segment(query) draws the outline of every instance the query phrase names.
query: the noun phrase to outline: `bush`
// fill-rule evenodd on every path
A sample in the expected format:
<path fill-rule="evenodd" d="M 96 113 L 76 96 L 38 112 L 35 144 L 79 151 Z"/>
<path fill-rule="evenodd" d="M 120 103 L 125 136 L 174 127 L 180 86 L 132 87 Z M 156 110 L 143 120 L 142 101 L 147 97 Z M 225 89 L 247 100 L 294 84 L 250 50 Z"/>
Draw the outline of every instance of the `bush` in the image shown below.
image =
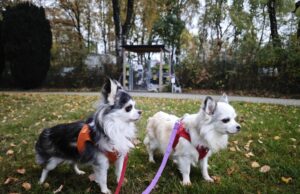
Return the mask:
<path fill-rule="evenodd" d="M 52 43 L 52 35 L 49 22 L 46 18 L 44 9 L 27 2 L 19 4 L 13 7 L 8 7 L 4 13 L 3 22 L 3 38 L 5 46 L 4 47 L 5 60 L 10 66 L 12 75 L 17 85 L 27 89 L 39 86 L 45 78 L 50 66 L 50 51 Z"/>

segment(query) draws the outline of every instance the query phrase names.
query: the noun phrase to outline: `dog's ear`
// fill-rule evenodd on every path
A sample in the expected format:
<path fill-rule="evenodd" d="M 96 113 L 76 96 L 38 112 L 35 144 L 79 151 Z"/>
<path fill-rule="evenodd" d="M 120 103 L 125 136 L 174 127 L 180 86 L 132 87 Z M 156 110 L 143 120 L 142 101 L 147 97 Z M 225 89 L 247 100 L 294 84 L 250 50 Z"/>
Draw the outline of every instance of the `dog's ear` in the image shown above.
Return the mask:
<path fill-rule="evenodd" d="M 229 103 L 228 98 L 226 94 L 227 93 L 223 93 L 223 94 L 219 100 L 219 102 L 224 102 L 228 104 Z"/>
<path fill-rule="evenodd" d="M 204 101 L 202 107 L 203 111 L 209 115 L 213 115 L 216 109 L 217 105 L 217 103 L 211 98 L 213 97 L 207 96 Z"/>
<path fill-rule="evenodd" d="M 121 83 L 115 80 L 113 80 L 117 86 L 117 90 L 118 90 L 122 89 L 123 91 L 123 86 L 120 84 Z"/>
<path fill-rule="evenodd" d="M 116 81 L 109 78 L 108 77 L 102 89 L 102 93 L 104 100 L 104 102 L 110 104 L 108 105 L 113 105 L 115 100 L 115 97 L 117 93 L 118 89 L 120 89 L 121 85 Z"/>

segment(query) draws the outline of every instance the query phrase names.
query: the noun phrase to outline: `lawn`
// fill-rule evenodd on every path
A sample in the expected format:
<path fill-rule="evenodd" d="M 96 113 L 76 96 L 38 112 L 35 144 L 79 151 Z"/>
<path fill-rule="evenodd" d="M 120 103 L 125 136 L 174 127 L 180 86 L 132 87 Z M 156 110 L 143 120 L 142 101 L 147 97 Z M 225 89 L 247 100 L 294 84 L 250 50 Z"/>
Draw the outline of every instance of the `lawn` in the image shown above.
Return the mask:
<path fill-rule="evenodd" d="M 242 127 L 242 131 L 238 134 L 230 137 L 228 148 L 212 156 L 209 161 L 210 166 L 209 173 L 218 180 L 214 183 L 208 183 L 204 181 L 198 168 L 193 168 L 191 174 L 192 186 L 184 187 L 180 185 L 181 175 L 170 160 L 156 188 L 152 193 L 265 193 L 289 193 L 293 194 L 300 193 L 300 107 L 233 102 L 232 104 L 237 110 Z M 94 111 L 93 105 L 99 97 L 29 94 L 0 94 L 0 193 L 52 193 L 62 185 L 62 193 L 100 193 L 100 189 L 94 182 L 90 182 L 87 175 L 78 176 L 69 165 L 63 165 L 50 172 L 45 185 L 37 185 L 41 171 L 41 167 L 35 164 L 34 151 L 34 144 L 42 128 L 65 122 L 73 121 L 85 118 Z M 141 193 L 151 181 L 159 167 L 162 156 L 156 154 L 156 164 L 148 164 L 148 157 L 144 146 L 141 142 L 129 155 L 129 163 L 126 174 L 127 182 L 122 188 L 122 194 Z M 137 123 L 139 141 L 143 141 L 147 119 L 156 112 L 160 110 L 181 116 L 185 113 L 194 113 L 198 111 L 201 101 L 188 100 L 153 99 L 147 98 L 136 98 L 138 108 L 143 110 L 143 118 Z M 114 191 L 116 184 L 112 169 L 110 169 L 108 184 L 109 188 Z M 92 169 L 83 166 L 82 169 L 90 173 Z"/>

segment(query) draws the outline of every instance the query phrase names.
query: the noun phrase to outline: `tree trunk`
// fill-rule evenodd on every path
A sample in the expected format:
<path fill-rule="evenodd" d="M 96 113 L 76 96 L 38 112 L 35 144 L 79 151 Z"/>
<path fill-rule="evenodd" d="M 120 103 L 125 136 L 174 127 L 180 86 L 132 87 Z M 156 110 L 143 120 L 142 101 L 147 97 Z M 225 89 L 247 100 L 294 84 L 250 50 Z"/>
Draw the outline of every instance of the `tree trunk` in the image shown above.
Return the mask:
<path fill-rule="evenodd" d="M 107 52 L 107 39 L 108 35 L 107 32 L 106 27 L 109 26 L 105 21 L 105 17 L 107 14 L 105 11 L 105 5 L 107 8 L 107 4 L 106 6 L 104 0 L 101 0 L 100 3 L 100 19 L 101 29 L 101 33 L 103 41 L 104 51 L 105 55 Z"/>
<path fill-rule="evenodd" d="M 276 0 L 269 0 L 267 4 L 269 16 L 270 22 L 271 36 L 274 48 L 275 47 L 280 47 L 281 45 L 279 36 L 278 31 L 276 15 Z"/>
<path fill-rule="evenodd" d="M 91 42 L 91 12 L 90 5 L 88 5 L 88 9 L 87 12 L 88 10 L 87 17 L 87 25 L 88 37 L 87 39 L 88 43 L 87 41 L 88 45 L 88 52 L 90 52 Z"/>
<path fill-rule="evenodd" d="M 131 28 L 132 24 L 133 15 L 134 9 L 133 11 L 134 7 L 134 0 L 128 0 L 127 3 L 127 12 L 126 19 L 123 25 L 122 26 L 122 44 L 125 45 L 126 43 L 127 37 Z"/>
<path fill-rule="evenodd" d="M 122 56 L 121 51 L 121 39 L 122 31 L 121 33 L 122 28 L 121 26 L 120 11 L 120 7 L 119 0 L 112 0 L 113 8 L 113 18 L 115 26 L 115 47 L 117 60 L 121 57 Z M 117 62 L 119 67 L 120 66 L 123 64 L 119 64 L 119 61 L 118 60 Z"/>
<path fill-rule="evenodd" d="M 262 30 L 258 45 L 258 51 L 259 49 L 260 48 L 262 44 L 263 38 L 265 27 L 266 16 L 265 13 L 265 7 L 264 5 L 262 9 L 263 13 L 263 19 Z"/>
<path fill-rule="evenodd" d="M 129 32 L 132 25 L 132 20 L 134 4 L 134 0 L 128 0 L 127 3 L 127 12 L 125 21 L 123 25 L 121 24 L 120 13 L 120 5 L 119 0 L 112 0 L 113 8 L 113 16 L 115 27 L 115 36 L 116 34 L 115 41 L 115 45 L 117 60 L 117 64 L 119 68 L 122 68 L 123 60 L 123 55 L 121 46 L 124 45 L 126 45 L 127 36 Z"/>

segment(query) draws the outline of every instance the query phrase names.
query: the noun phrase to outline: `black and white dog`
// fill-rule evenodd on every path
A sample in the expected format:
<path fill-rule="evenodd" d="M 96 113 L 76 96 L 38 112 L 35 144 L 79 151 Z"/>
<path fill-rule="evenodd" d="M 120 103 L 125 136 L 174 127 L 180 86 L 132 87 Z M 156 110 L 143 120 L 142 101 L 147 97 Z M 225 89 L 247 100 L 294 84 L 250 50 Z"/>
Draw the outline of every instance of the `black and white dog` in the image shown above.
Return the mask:
<path fill-rule="evenodd" d="M 102 193 L 111 193 L 107 186 L 107 172 L 110 162 L 115 162 L 115 173 L 117 177 L 117 181 L 119 180 L 124 159 L 129 150 L 134 147 L 133 141 L 136 134 L 136 128 L 134 122 L 140 118 L 142 111 L 135 109 L 135 102 L 132 98 L 121 86 L 117 81 L 109 79 L 102 89 L 102 100 L 93 117 L 88 119 L 86 122 L 80 121 L 72 123 L 58 125 L 51 128 L 44 129 L 40 135 L 35 147 L 36 153 L 36 162 L 44 167 L 39 182 L 40 184 L 44 182 L 49 171 L 53 170 L 56 166 L 64 162 L 74 164 L 74 169 L 77 174 L 82 174 L 86 173 L 78 169 L 77 164 L 79 163 L 92 165 L 95 176 L 95 180 L 100 186 Z"/>

